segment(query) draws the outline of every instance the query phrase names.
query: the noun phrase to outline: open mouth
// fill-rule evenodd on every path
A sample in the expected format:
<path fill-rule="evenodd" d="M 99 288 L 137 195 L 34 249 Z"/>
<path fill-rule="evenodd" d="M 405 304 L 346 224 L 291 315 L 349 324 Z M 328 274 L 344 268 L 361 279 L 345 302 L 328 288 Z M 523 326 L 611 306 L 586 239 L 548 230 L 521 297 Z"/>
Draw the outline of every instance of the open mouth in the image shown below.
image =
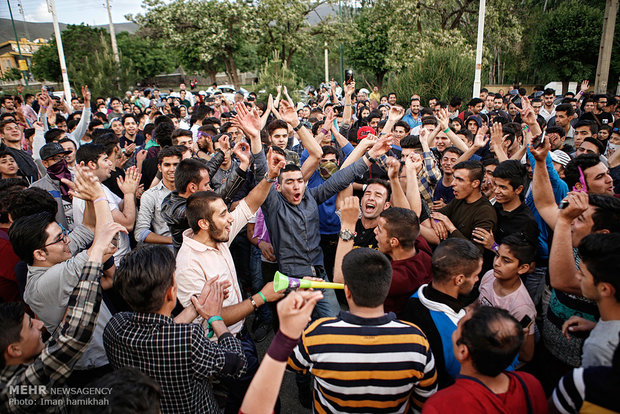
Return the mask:
<path fill-rule="evenodd" d="M 296 203 L 300 202 L 302 198 L 302 196 L 301 192 L 297 192 L 293 194 L 293 201 Z"/>
<path fill-rule="evenodd" d="M 367 214 L 371 214 L 376 211 L 377 206 L 376 205 L 374 202 L 366 202 L 364 208 L 364 212 Z"/>

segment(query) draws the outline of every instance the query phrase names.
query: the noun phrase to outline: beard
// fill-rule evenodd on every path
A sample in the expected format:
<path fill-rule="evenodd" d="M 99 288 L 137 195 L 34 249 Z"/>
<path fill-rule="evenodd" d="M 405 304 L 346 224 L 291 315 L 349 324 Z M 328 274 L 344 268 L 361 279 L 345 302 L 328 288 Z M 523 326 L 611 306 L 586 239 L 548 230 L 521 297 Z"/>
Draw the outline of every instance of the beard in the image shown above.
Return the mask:
<path fill-rule="evenodd" d="M 206 219 L 209 223 L 209 227 L 208 232 L 210 238 L 217 243 L 224 243 L 229 241 L 229 234 L 226 234 L 225 228 L 217 228 L 216 224 L 210 219 Z"/>

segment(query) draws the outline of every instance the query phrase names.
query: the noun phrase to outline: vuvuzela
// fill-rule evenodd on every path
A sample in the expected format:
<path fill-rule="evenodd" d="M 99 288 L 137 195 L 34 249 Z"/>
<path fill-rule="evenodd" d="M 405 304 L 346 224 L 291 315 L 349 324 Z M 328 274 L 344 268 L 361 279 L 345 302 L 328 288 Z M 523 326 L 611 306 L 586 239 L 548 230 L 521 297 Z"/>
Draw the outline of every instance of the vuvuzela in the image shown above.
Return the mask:
<path fill-rule="evenodd" d="M 274 276 L 274 291 L 277 292 L 288 288 L 292 289 L 301 288 L 334 289 L 344 289 L 344 284 L 320 281 L 309 280 L 303 279 L 294 278 L 284 275 L 277 270 Z"/>

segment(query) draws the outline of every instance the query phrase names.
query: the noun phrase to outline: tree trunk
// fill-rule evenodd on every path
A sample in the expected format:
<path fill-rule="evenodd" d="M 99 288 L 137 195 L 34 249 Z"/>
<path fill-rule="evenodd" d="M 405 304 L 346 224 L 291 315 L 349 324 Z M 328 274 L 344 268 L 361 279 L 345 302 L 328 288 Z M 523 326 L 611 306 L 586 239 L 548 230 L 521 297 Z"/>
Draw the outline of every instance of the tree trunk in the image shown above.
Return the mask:
<path fill-rule="evenodd" d="M 375 75 L 377 79 L 377 85 L 380 91 L 381 90 L 382 90 L 384 80 L 386 72 L 378 72 L 380 73 L 376 73 Z"/>
<path fill-rule="evenodd" d="M 211 84 L 216 83 L 216 79 L 217 71 L 211 70 L 210 70 L 209 69 L 208 74 Z"/>
<path fill-rule="evenodd" d="M 235 89 L 239 89 L 240 85 L 236 65 L 234 61 L 233 52 L 230 50 L 226 50 L 226 57 L 224 61 L 225 63 L 227 74 L 229 78 L 234 85 Z"/>

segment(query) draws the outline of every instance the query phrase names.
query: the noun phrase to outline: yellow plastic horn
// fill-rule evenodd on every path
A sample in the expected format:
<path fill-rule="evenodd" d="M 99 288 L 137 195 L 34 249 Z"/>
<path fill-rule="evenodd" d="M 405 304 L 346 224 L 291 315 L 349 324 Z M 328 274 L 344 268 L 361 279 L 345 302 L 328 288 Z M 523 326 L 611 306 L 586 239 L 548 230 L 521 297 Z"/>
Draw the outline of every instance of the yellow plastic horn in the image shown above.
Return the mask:
<path fill-rule="evenodd" d="M 274 291 L 276 292 L 290 288 L 290 289 L 303 288 L 334 289 L 344 289 L 344 284 L 320 281 L 309 280 L 289 277 L 283 274 L 276 270 L 274 277 Z"/>

